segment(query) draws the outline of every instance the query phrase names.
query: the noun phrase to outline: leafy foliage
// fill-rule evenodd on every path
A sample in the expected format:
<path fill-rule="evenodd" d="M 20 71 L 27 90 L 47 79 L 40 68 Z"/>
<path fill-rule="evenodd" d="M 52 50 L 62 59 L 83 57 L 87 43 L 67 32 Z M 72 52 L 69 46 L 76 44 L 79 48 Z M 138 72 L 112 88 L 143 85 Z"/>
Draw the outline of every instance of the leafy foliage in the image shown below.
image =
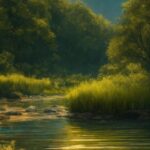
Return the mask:
<path fill-rule="evenodd" d="M 70 107 L 71 111 L 76 112 L 88 112 L 109 114 L 113 114 L 117 115 L 125 112 L 132 111 L 138 111 L 149 110 L 150 106 L 150 73 L 149 75 L 150 67 L 150 30 L 150 13 L 149 9 L 150 5 L 150 1 L 144 0 L 128 0 L 124 5 L 124 13 L 122 17 L 121 21 L 115 28 L 115 35 L 111 40 L 109 44 L 107 54 L 109 63 L 100 68 L 100 79 L 95 80 L 91 82 L 84 83 L 77 87 L 72 89 L 68 94 L 68 98 L 70 101 Z"/>
<path fill-rule="evenodd" d="M 13 72 L 14 70 L 13 64 L 14 58 L 14 57 L 11 53 L 7 52 L 3 52 L 1 53 L 0 54 L 0 73 L 4 73 Z"/>
<path fill-rule="evenodd" d="M 22 71 L 28 72 L 27 73 L 31 71 L 28 66 L 33 66 L 36 68 L 37 64 L 43 65 L 44 68 L 44 60 L 48 58 L 49 62 L 52 62 L 52 57 L 48 56 L 54 53 L 54 41 L 55 35 L 51 30 L 48 22 L 49 17 L 48 10 L 46 3 L 35 0 L 34 1 L 30 0 L 25 1 L 23 0 L 16 1 L 14 0 L 7 1 L 3 0 L 0 1 L 1 11 L 1 18 L 0 37 L 1 45 L 0 49 L 4 51 L 8 51 L 12 53 L 15 57 L 15 64 L 17 68 L 18 69 Z"/>
<path fill-rule="evenodd" d="M 110 36 L 111 31 L 109 22 L 101 16 L 98 16 L 95 14 L 88 8 L 82 4 L 72 4 L 67 1 L 63 0 L 41 0 L 43 1 L 35 0 L 10 0 L 8 1 L 4 0 L 0 0 L 0 52 L 6 51 L 14 55 L 14 66 L 17 70 L 29 75 L 34 74 L 41 76 L 45 76 L 53 73 L 86 72 L 91 72 L 91 68 L 95 72 L 99 66 L 106 62 L 105 51 L 108 39 Z M 88 64 L 85 66 L 84 64 Z"/>
<path fill-rule="evenodd" d="M 61 59 L 61 64 L 65 67 L 66 65 L 67 70 L 70 70 L 74 72 L 87 72 L 85 73 L 92 72 L 90 71 L 96 72 L 99 67 L 100 66 L 105 63 L 106 63 L 106 58 L 105 51 L 107 46 L 107 42 L 110 36 L 111 30 L 111 26 L 109 22 L 101 16 L 98 16 L 92 12 L 92 11 L 81 4 L 77 3 L 78 4 L 71 5 L 68 9 L 64 19 L 59 29 L 57 36 L 58 43 L 58 47 L 60 54 L 62 61 Z"/>
<path fill-rule="evenodd" d="M 150 2 L 145 0 L 141 1 L 142 0 L 128 0 L 124 5 L 124 14 L 122 17 L 121 23 L 116 27 L 116 35 L 111 41 L 109 45 L 107 54 L 110 62 L 113 66 L 117 66 L 116 65 L 124 67 L 126 64 L 131 63 L 139 63 L 143 66 L 148 70 L 150 69 L 149 62 L 150 64 L 150 44 L 149 46 L 150 40 L 150 14 L 149 12 Z"/>

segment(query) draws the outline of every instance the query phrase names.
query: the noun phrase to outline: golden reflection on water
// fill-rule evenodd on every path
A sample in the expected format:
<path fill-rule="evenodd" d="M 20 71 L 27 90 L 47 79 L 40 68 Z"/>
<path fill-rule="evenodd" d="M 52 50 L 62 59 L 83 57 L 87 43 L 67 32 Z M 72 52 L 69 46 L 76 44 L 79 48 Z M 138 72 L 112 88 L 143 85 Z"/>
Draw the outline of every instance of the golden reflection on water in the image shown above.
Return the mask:
<path fill-rule="evenodd" d="M 29 102 L 20 103 L 10 107 L 9 105 L 3 105 L 7 111 L 13 111 L 15 110 L 23 112 L 21 116 L 10 116 L 10 122 L 0 123 L 0 146 L 2 141 L 6 141 L 7 143 L 3 145 L 11 150 L 11 142 L 12 140 L 16 141 L 16 147 L 12 150 L 19 150 L 22 148 L 24 148 L 20 150 L 42 150 L 48 149 L 59 150 L 98 150 L 96 149 L 103 150 L 150 150 L 150 123 L 135 122 L 131 123 L 127 121 L 123 122 L 115 121 L 117 122 L 109 121 L 108 122 L 102 121 L 98 121 L 72 120 L 65 118 L 56 118 L 51 115 L 47 115 L 41 116 L 39 115 L 47 106 L 56 105 L 56 100 L 52 102 L 47 100 L 45 101 L 33 101 L 35 102 L 29 100 Z M 23 109 L 27 108 L 32 105 L 33 105 L 39 108 L 40 112 L 37 117 L 37 113 L 27 114 Z M 0 150 L 8 150 L 7 148 L 3 149 L 0 147 Z"/>
<path fill-rule="evenodd" d="M 51 121 L 41 122 L 30 122 L 25 125 L 21 123 L 21 126 L 26 127 L 28 126 L 28 128 L 22 128 L 21 127 L 22 131 L 21 133 L 18 129 L 16 136 L 17 134 L 16 143 L 17 149 L 8 149 L 11 150 L 21 150 L 17 147 L 23 147 L 24 149 L 22 150 L 32 150 L 32 148 L 35 150 L 71 150 L 136 150 L 149 150 L 150 148 L 150 134 L 149 129 L 141 128 L 136 128 L 136 124 L 133 126 L 125 126 L 127 125 L 122 126 L 117 123 L 113 124 L 105 123 L 107 124 L 92 124 L 92 122 L 69 122 L 65 120 L 49 120 Z M 0 149 L 1 150 L 9 150 L 7 149 Z M 13 131 L 12 129 L 11 132 Z"/>
<path fill-rule="evenodd" d="M 59 141 L 57 141 L 57 148 L 52 147 L 46 149 L 51 149 L 70 150 L 78 150 L 82 149 L 86 150 L 90 149 L 91 150 L 103 149 L 103 150 L 107 149 L 114 150 L 118 149 L 123 150 L 127 150 L 128 148 L 128 142 L 125 136 L 125 139 L 118 134 L 118 136 L 115 132 L 111 131 L 95 130 L 91 129 L 91 131 L 79 127 L 79 126 L 68 125 L 64 128 L 64 132 L 67 133 L 67 136 L 63 139 Z M 130 146 L 134 146 L 135 149 L 137 147 L 131 144 L 133 143 L 130 143 Z M 129 141 L 132 142 L 132 139 Z M 122 140 L 119 138 L 123 138 Z M 127 141 L 125 141 L 126 139 Z"/>

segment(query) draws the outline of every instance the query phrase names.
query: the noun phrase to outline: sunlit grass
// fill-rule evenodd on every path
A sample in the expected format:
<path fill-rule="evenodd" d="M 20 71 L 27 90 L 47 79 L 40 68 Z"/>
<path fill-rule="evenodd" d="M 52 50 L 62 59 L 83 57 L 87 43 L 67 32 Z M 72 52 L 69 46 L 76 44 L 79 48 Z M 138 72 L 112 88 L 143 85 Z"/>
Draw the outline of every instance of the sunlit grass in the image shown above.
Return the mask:
<path fill-rule="evenodd" d="M 0 150 L 15 150 L 15 142 L 13 140 L 11 143 L 7 144 L 0 144 Z"/>
<path fill-rule="evenodd" d="M 0 97 L 8 97 L 13 93 L 24 95 L 46 95 L 57 94 L 61 94 L 65 93 L 68 89 L 68 87 L 71 87 L 75 85 L 79 85 L 82 82 L 89 79 L 89 76 L 75 75 L 64 77 L 53 77 L 38 79 L 33 77 L 29 77 L 19 74 L 10 74 L 8 75 L 0 75 Z"/>
<path fill-rule="evenodd" d="M 81 85 L 74 88 L 68 93 L 67 98 L 69 100 L 70 106 L 70 110 L 74 112 L 83 112 L 104 113 L 112 113 L 114 114 L 124 112 L 130 110 L 136 110 L 149 109 L 150 107 L 150 80 L 149 75 L 144 74 L 140 73 L 135 73 L 137 74 L 131 74 L 127 76 L 123 75 L 106 76 L 99 80 L 95 80 L 88 82 L 82 83 Z"/>
<path fill-rule="evenodd" d="M 14 74 L 10 75 L 0 75 L 0 94 L 2 95 L 6 95 L 13 92 L 21 92 L 19 93 L 30 95 L 43 94 L 45 90 L 49 90 L 51 87 L 51 82 L 50 80 L 45 78 L 43 79 L 38 79 L 31 77 L 26 77 L 22 75 L 17 74 Z"/>

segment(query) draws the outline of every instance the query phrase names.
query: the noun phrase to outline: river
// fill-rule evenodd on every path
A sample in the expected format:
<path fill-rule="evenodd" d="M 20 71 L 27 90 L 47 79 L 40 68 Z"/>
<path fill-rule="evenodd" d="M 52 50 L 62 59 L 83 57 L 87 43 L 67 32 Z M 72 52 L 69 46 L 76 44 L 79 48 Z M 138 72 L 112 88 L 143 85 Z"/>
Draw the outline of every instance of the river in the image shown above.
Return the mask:
<path fill-rule="evenodd" d="M 0 125 L 0 144 L 10 143 L 11 141 L 15 141 L 16 150 L 150 150 L 150 122 L 146 121 L 124 121 L 118 120 L 114 121 L 108 120 L 109 121 L 99 120 L 86 120 L 70 119 L 66 117 L 55 117 L 47 118 L 49 117 L 40 118 L 36 119 L 31 117 L 30 119 L 22 120 L 16 120 L 1 122 Z M 45 101 L 43 100 L 23 101 L 25 102 L 14 104 L 18 106 L 26 107 L 32 104 L 39 108 L 39 112 L 44 107 L 55 105 L 63 105 L 63 101 L 61 99 L 57 100 L 57 97 L 53 98 L 50 98 Z M 11 103 L 10 105 L 15 105 Z"/>

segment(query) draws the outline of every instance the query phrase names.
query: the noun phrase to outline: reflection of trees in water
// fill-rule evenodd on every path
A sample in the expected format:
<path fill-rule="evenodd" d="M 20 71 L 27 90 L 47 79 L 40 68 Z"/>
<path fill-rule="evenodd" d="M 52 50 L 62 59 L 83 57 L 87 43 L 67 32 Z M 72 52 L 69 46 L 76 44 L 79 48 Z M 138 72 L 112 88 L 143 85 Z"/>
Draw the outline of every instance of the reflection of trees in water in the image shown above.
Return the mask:
<path fill-rule="evenodd" d="M 1 143 L 0 146 L 0 150 L 15 150 L 15 141 L 12 141 L 7 143 L 5 142 L 6 143 Z"/>

